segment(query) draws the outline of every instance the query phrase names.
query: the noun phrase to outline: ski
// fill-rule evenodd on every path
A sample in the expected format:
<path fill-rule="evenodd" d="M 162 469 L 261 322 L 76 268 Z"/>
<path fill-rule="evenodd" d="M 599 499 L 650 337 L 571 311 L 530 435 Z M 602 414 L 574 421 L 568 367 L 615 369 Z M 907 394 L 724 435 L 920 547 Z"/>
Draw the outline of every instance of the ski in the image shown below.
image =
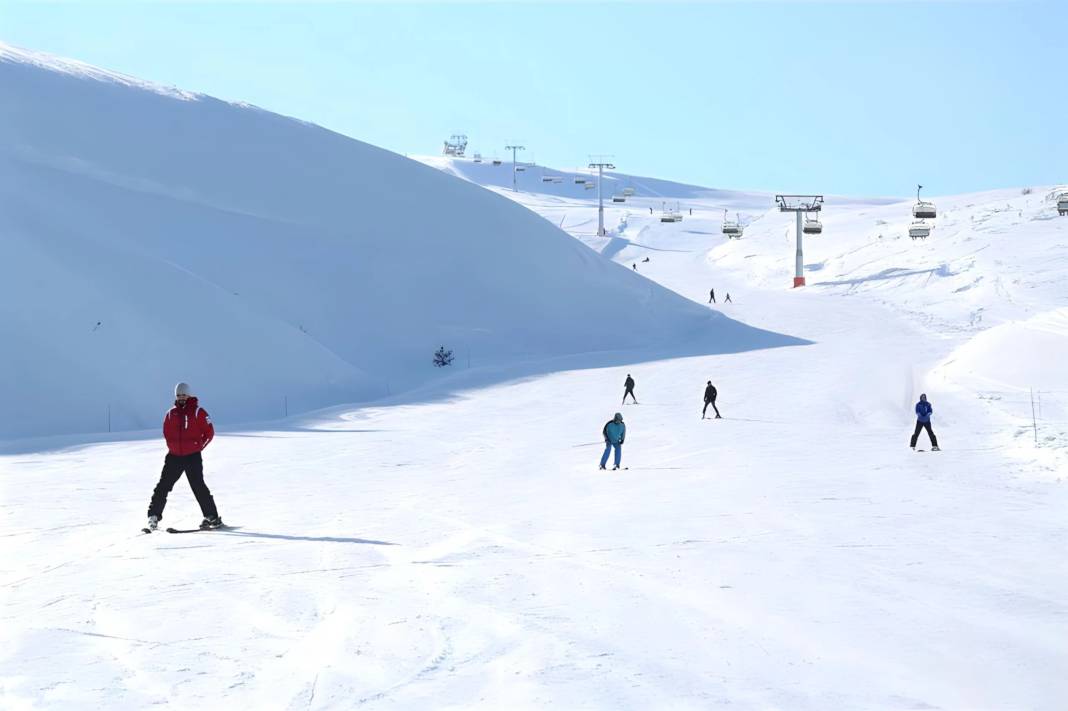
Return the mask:
<path fill-rule="evenodd" d="M 147 534 L 149 534 L 153 532 L 150 528 L 145 527 L 141 529 L 142 533 Z"/>
<path fill-rule="evenodd" d="M 215 528 L 203 528 L 183 529 L 167 528 L 165 532 L 175 534 L 183 533 L 208 532 L 218 530 L 226 530 L 235 528 L 236 527 L 225 525 L 214 527 Z"/>

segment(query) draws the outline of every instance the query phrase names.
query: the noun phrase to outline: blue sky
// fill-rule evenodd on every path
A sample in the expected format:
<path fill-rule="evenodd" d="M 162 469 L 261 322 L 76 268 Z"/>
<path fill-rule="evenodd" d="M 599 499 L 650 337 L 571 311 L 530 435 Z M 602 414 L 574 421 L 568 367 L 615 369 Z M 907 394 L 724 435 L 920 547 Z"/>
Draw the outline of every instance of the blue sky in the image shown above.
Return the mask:
<path fill-rule="evenodd" d="M 586 163 L 589 153 L 613 153 L 619 170 L 717 187 L 873 195 L 907 195 L 921 181 L 930 195 L 1068 181 L 1068 12 L 1067 2 L 597 3 L 113 3 L 0 2 L 0 40 L 299 117 L 400 153 L 436 153 L 447 135 L 459 129 L 487 156 L 515 139 L 529 147 L 525 157 L 562 168 Z"/>

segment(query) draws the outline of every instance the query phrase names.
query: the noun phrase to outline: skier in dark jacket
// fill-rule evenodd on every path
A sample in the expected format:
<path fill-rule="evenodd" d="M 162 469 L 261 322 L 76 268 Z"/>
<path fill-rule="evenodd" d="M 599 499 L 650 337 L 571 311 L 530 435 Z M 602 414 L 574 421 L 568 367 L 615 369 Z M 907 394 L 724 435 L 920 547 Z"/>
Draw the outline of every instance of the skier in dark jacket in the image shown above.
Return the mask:
<path fill-rule="evenodd" d="M 711 404 L 715 412 L 715 418 L 720 420 L 721 416 L 715 403 L 717 396 L 717 390 L 710 380 L 708 381 L 704 393 L 704 408 L 702 412 L 702 419 L 705 419 L 705 415 L 708 407 Z"/>
<path fill-rule="evenodd" d="M 933 408 L 927 400 L 926 394 L 921 394 L 920 398 L 915 407 L 917 418 L 915 429 L 910 442 L 910 447 L 915 450 L 918 437 L 922 429 L 926 429 L 931 442 L 931 449 L 934 451 L 939 451 L 937 439 L 931 427 L 931 416 L 933 412 Z"/>
<path fill-rule="evenodd" d="M 210 491 L 204 481 L 203 472 L 202 452 L 214 437 L 214 429 L 209 414 L 198 405 L 198 399 L 191 395 L 189 385 L 183 382 L 175 386 L 175 405 L 164 415 L 163 430 L 168 449 L 160 479 L 155 488 L 148 509 L 148 525 L 146 530 L 154 530 L 161 519 L 168 495 L 184 471 L 203 514 L 202 529 L 217 528 L 223 525 Z"/>
<path fill-rule="evenodd" d="M 605 424 L 602 433 L 606 446 L 600 462 L 599 469 L 605 470 L 610 451 L 614 450 L 614 463 L 613 470 L 619 470 L 621 461 L 621 447 L 625 440 L 626 430 L 622 414 L 617 412 L 611 420 Z"/>
<path fill-rule="evenodd" d="M 710 289 L 710 299 L 709 303 L 715 303 L 715 296 L 714 289 Z"/>
<path fill-rule="evenodd" d="M 635 382 L 632 378 L 630 374 L 628 374 L 624 384 L 625 386 L 625 391 L 622 402 L 625 404 L 625 400 L 628 394 L 632 397 L 634 404 L 637 404 L 636 395 L 635 397 L 634 390 Z"/>

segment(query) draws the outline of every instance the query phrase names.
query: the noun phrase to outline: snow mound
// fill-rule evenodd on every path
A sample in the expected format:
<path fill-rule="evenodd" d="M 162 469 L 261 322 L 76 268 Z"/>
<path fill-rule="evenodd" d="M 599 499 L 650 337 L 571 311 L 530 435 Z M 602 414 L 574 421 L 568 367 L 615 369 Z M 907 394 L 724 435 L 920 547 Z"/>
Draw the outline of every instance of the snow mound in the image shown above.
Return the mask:
<path fill-rule="evenodd" d="M 0 287 L 0 326 L 6 338 L 0 357 L 0 398 L 14 404 L 0 413 L 0 438 L 157 427 L 175 381 L 189 381 L 218 421 L 260 420 L 334 404 L 379 398 L 433 382 L 470 365 L 492 379 L 553 368 L 549 361 L 570 355 L 569 368 L 608 364 L 627 359 L 735 351 L 797 342 L 717 315 L 597 255 L 515 203 L 413 161 L 318 127 L 251 107 L 169 90 L 74 62 L 5 47 L 0 52 L 4 107 L 0 114 L 0 231 L 8 274 Z M 433 369 L 430 356 L 441 344 L 457 353 L 453 368 Z"/>
<path fill-rule="evenodd" d="M 979 390 L 990 388 L 1014 388 L 1025 392 L 1030 388 L 1068 392 L 1068 373 L 1063 366 L 1068 356 L 1068 307 L 1042 313 L 1027 320 L 1002 324 L 979 333 L 953 352 L 934 372 L 948 381 L 973 382 Z"/>

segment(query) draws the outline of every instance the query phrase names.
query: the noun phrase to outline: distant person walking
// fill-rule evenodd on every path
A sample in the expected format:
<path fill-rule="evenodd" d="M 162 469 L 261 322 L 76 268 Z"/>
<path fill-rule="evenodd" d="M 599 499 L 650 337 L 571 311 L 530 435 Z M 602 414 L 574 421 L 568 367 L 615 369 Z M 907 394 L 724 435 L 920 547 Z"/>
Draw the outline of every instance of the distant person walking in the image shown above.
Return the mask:
<path fill-rule="evenodd" d="M 610 452 L 614 449 L 614 463 L 613 470 L 619 470 L 621 461 L 621 448 L 625 440 L 626 430 L 622 414 L 617 412 L 614 416 L 612 420 L 608 421 L 603 428 L 602 432 L 606 446 L 600 461 L 599 469 L 604 470 L 606 466 Z"/>
<path fill-rule="evenodd" d="M 624 384 L 625 388 L 622 404 L 624 404 L 628 394 L 632 397 L 634 404 L 638 404 L 634 392 L 635 381 L 633 379 L 630 374 L 628 374 Z"/>
<path fill-rule="evenodd" d="M 926 429 L 931 443 L 931 449 L 934 451 L 940 451 L 936 437 L 932 430 L 931 421 L 931 416 L 933 412 L 933 408 L 927 400 L 926 394 L 921 394 L 920 398 L 915 407 L 917 418 L 915 429 L 910 442 L 910 447 L 915 450 L 919 435 L 922 429 Z"/>
<path fill-rule="evenodd" d="M 732 301 L 729 292 L 726 293 L 725 303 L 732 303 Z"/>
<path fill-rule="evenodd" d="M 708 381 L 704 393 L 704 408 L 702 412 L 702 419 L 706 419 L 706 414 L 709 404 L 713 407 L 715 414 L 715 419 L 720 419 L 721 416 L 716 406 L 717 390 L 710 380 Z"/>
<path fill-rule="evenodd" d="M 709 303 L 716 303 L 714 289 L 710 289 L 710 299 Z"/>
<path fill-rule="evenodd" d="M 175 386 L 175 405 L 166 413 L 163 423 L 163 432 L 168 449 L 161 475 L 152 495 L 148 510 L 148 530 L 155 530 L 162 516 L 168 495 L 179 478 L 184 473 L 202 511 L 203 520 L 199 527 L 203 529 L 217 528 L 223 525 L 210 491 L 204 481 L 203 472 L 202 452 L 214 438 L 214 428 L 208 413 L 198 405 L 198 397 L 192 396 L 188 384 L 181 382 Z"/>

